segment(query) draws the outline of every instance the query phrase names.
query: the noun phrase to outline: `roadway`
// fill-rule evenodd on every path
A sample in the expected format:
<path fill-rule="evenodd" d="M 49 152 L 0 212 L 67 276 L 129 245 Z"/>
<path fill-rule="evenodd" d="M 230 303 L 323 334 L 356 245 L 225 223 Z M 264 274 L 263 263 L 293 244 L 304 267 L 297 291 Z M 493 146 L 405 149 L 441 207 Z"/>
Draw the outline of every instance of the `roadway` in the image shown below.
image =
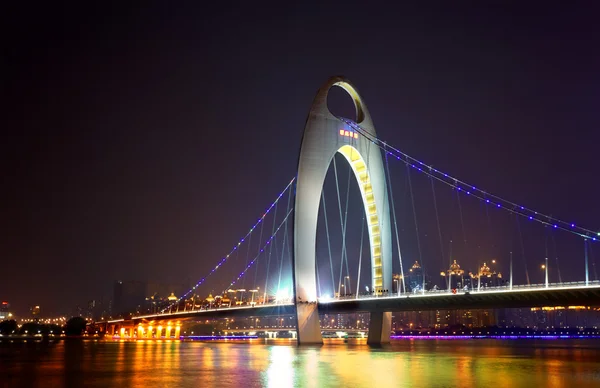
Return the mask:
<path fill-rule="evenodd" d="M 409 294 L 378 296 L 365 296 L 318 300 L 319 314 L 362 313 L 388 311 L 415 311 L 465 309 L 523 308 L 550 306 L 600 306 L 600 281 L 591 281 L 587 285 L 583 282 L 558 283 L 524 286 L 483 288 L 479 290 L 463 291 L 434 290 Z M 238 317 L 255 317 L 286 315 L 295 315 L 295 305 L 290 302 L 274 304 L 206 309 L 137 316 L 127 320 L 136 324 L 154 321 L 204 319 Z M 123 318 L 106 322 L 110 324 L 124 322 Z"/>

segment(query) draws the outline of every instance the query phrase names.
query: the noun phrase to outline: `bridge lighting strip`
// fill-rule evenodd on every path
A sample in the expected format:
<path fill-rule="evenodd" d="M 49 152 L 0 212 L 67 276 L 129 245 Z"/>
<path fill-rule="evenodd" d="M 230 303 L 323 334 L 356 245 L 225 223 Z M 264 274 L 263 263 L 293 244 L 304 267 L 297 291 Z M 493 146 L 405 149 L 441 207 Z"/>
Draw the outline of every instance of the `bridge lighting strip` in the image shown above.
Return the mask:
<path fill-rule="evenodd" d="M 161 310 L 161 314 L 162 313 L 174 306 L 184 299 L 199 286 L 204 283 L 206 279 L 221 267 L 227 260 L 239 247 L 249 236 L 265 218 L 283 196 L 287 190 L 291 187 L 296 178 L 294 176 L 284 189 L 277 197 L 258 220 L 250 229 L 246 235 L 239 241 L 227 255 L 220 260 L 217 264 L 210 272 L 210 273 L 201 279 L 189 290 L 175 301 L 168 306 Z"/>
<path fill-rule="evenodd" d="M 364 129 L 354 122 L 342 117 L 337 118 L 354 129 L 368 140 L 379 147 L 385 152 L 415 169 L 467 195 L 472 196 L 490 205 L 494 205 L 498 208 L 502 208 L 512 213 L 557 229 L 561 229 L 592 241 L 600 241 L 600 232 L 593 231 L 589 229 L 578 226 L 574 223 L 561 220 L 538 212 L 502 198 L 493 194 L 489 193 L 450 175 L 434 168 L 422 162 L 399 150 L 376 137 L 372 136 Z"/>
<path fill-rule="evenodd" d="M 283 220 L 271 236 L 267 241 L 265 245 L 262 247 L 260 251 L 254 258 L 246 267 L 237 277 L 237 278 L 230 283 L 224 290 L 227 290 L 243 277 L 264 251 L 275 237 L 290 215 L 294 209 L 292 208 L 288 212 Z"/>
<path fill-rule="evenodd" d="M 259 337 L 256 335 L 247 335 L 219 336 L 213 336 L 205 335 L 203 336 L 181 336 L 180 338 L 186 339 L 197 340 L 241 340 L 252 339 L 256 339 Z"/>
<path fill-rule="evenodd" d="M 421 339 L 425 340 L 430 339 L 451 340 L 460 339 L 571 339 L 594 338 L 598 338 L 598 335 L 576 335 L 578 334 L 570 335 L 565 334 L 549 335 L 527 335 L 523 334 L 517 335 L 475 335 L 470 335 L 464 334 L 466 335 L 391 335 L 390 339 Z"/>

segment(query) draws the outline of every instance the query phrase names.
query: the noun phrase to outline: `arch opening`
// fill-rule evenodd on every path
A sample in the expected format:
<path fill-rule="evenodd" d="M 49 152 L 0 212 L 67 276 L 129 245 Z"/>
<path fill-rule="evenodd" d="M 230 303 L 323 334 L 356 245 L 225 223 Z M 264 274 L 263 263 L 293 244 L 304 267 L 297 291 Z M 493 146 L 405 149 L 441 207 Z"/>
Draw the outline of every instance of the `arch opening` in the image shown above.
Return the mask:
<path fill-rule="evenodd" d="M 340 87 L 333 87 L 328 91 L 327 98 L 327 108 L 332 115 L 338 117 L 344 117 L 356 121 L 357 119 L 357 106 L 350 93 Z"/>
<path fill-rule="evenodd" d="M 327 92 L 327 108 L 332 115 L 345 117 L 351 119 L 360 124 L 364 120 L 365 116 L 363 105 L 360 96 L 353 86 L 348 83 L 343 81 L 340 81 L 333 84 Z M 348 107 L 347 96 L 349 96 L 354 105 L 354 115 L 351 115 L 350 109 Z M 330 101 L 335 111 L 330 110 Z M 345 93 L 341 93 L 342 89 Z"/>

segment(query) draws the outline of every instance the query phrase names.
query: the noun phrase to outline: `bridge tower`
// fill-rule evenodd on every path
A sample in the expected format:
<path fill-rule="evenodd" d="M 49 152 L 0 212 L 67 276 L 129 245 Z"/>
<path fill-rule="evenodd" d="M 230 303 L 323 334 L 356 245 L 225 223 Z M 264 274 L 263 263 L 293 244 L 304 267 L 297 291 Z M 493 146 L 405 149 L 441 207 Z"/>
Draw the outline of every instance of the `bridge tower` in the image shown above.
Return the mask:
<path fill-rule="evenodd" d="M 341 87 L 351 96 L 356 108 L 356 121 L 370 136 L 375 137 L 376 133 L 371 117 L 363 100 L 355 87 L 346 78 L 337 76 L 331 78 L 318 90 L 306 122 L 299 158 L 295 203 L 294 224 L 294 246 L 293 265 L 294 291 L 297 315 L 298 345 L 322 343 L 322 339 L 317 306 L 316 266 L 316 232 L 319 206 L 325 177 L 332 159 L 337 152 L 343 155 L 352 168 L 360 189 L 366 215 L 370 245 L 372 288 L 375 291 L 392 289 L 392 276 L 390 211 L 384 167 L 380 149 L 365 137 L 357 133 L 348 125 L 333 115 L 328 109 L 327 100 L 329 90 L 333 87 Z M 371 313 L 368 343 L 375 344 L 389 341 L 391 326 L 391 312 Z"/>

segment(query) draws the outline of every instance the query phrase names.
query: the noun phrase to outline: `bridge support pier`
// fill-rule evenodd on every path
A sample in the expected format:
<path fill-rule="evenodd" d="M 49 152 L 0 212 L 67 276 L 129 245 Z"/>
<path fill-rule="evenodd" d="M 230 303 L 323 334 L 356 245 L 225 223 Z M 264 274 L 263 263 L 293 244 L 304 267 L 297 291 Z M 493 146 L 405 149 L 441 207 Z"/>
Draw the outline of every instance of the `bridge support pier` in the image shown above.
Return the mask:
<path fill-rule="evenodd" d="M 309 345 L 322 344 L 323 342 L 321 332 L 317 303 L 296 303 L 297 321 L 297 331 L 298 345 Z"/>
<path fill-rule="evenodd" d="M 367 345 L 378 345 L 390 342 L 391 324 L 392 312 L 370 312 L 370 318 Z"/>

